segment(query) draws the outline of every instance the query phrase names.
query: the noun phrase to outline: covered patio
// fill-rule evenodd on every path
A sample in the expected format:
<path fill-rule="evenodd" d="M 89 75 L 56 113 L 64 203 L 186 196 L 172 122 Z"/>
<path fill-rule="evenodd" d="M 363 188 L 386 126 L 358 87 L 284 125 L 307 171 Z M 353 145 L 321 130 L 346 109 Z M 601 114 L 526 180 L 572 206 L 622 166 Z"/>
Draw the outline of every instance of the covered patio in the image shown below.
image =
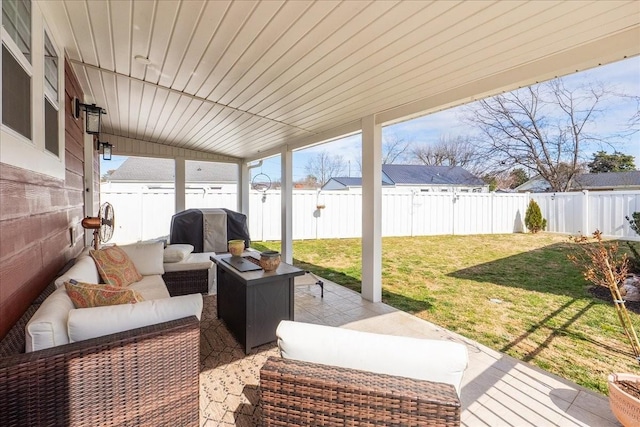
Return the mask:
<path fill-rule="evenodd" d="M 381 200 L 382 126 L 640 54 L 640 7 L 636 1 L 593 2 L 535 1 L 502 2 L 354 1 L 235 1 L 202 1 L 102 2 L 46 1 L 37 3 L 77 77 L 86 102 L 106 109 L 99 140 L 112 144 L 115 155 L 175 158 L 175 212 L 185 209 L 185 160 L 206 160 L 239 164 L 238 210 L 247 214 L 251 164 L 272 156 L 281 156 L 282 251 L 285 261 L 292 261 L 292 225 L 293 151 L 357 133 L 362 133 L 363 243 L 363 295 L 368 301 L 381 301 Z M 95 215 L 96 189 L 86 185 L 85 215 Z M 95 176 L 94 152 L 86 152 L 84 177 Z M 94 139 L 86 134 L 85 146 L 91 146 Z"/>
<path fill-rule="evenodd" d="M 96 215 L 100 205 L 100 157 L 107 142 L 115 155 L 170 158 L 175 162 L 175 212 L 185 209 L 185 161 L 195 160 L 238 164 L 238 209 L 247 215 L 251 165 L 267 157 L 281 156 L 281 235 L 283 260 L 292 262 L 292 223 L 293 151 L 353 134 L 362 133 L 362 295 L 328 284 L 322 300 L 312 290 L 297 289 L 296 320 L 385 333 L 442 338 L 467 343 L 472 362 L 464 378 L 462 422 L 468 425 L 616 425 L 608 409 L 606 399 L 382 304 L 381 194 L 382 126 L 640 54 L 640 4 L 636 1 L 232 1 L 191 1 L 3 0 L 3 100 L 0 153 L 0 338 L 4 337 L 65 264 L 91 244 L 92 235 L 81 227 L 83 217 Z M 211 311 L 211 297 L 206 297 L 208 310 L 202 322 L 200 418 L 203 425 L 252 423 L 255 419 L 255 370 L 271 347 L 245 359 Z M 85 133 L 84 113 L 78 114 L 76 101 L 105 109 L 99 134 Z"/>
<path fill-rule="evenodd" d="M 299 321 L 392 335 L 449 340 L 466 344 L 469 355 L 469 366 L 464 375 L 461 393 L 461 425 L 466 426 L 596 426 L 600 427 L 619 426 L 609 407 L 607 398 L 529 364 L 525 363 L 382 303 L 372 303 L 365 300 L 357 293 L 325 280 L 324 298 L 320 298 L 320 289 L 302 276 L 296 289 L 295 320 Z M 214 295 L 205 298 L 205 310 L 201 325 L 200 426 L 254 426 L 260 424 L 259 391 L 259 371 L 267 358 L 278 354 L 275 344 L 263 345 L 246 356 L 242 347 L 227 330 L 223 322 L 216 318 Z"/>

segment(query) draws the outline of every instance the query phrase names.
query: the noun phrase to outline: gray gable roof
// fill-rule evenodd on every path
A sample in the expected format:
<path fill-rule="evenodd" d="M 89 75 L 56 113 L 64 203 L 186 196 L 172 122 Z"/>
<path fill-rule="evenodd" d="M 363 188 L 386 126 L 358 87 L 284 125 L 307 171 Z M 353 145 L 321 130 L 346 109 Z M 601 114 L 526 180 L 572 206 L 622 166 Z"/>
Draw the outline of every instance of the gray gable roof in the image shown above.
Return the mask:
<path fill-rule="evenodd" d="M 623 189 L 627 187 L 634 188 L 640 187 L 640 171 L 629 171 L 625 172 L 589 173 L 579 174 L 575 176 L 571 188 L 572 191 L 586 190 L 595 189 L 593 190 Z M 551 191 L 549 183 L 539 175 L 538 175 L 517 187 L 514 191 L 521 191 L 542 192 Z"/>
<path fill-rule="evenodd" d="M 362 177 L 333 177 L 329 179 L 348 187 L 362 187 Z M 386 180 L 384 176 L 383 177 L 382 185 L 389 186 L 394 184 Z"/>
<path fill-rule="evenodd" d="M 481 186 L 487 185 L 483 181 L 460 166 L 440 166 L 418 165 L 402 165 L 388 164 L 382 166 L 382 171 L 392 180 L 397 184 L 416 185 L 426 184 L 435 185 L 458 185 Z"/>
<path fill-rule="evenodd" d="M 174 182 L 175 176 L 175 163 L 173 159 L 148 158 L 136 157 L 129 157 L 119 168 L 112 172 L 108 179 L 112 182 Z M 217 163 L 201 161 L 186 161 L 186 182 L 237 182 L 238 178 L 238 165 L 231 163 Z"/>
<path fill-rule="evenodd" d="M 344 185 L 345 186 L 361 186 L 362 184 L 362 178 L 358 177 L 333 177 L 330 179 L 332 179 L 339 183 Z"/>
<path fill-rule="evenodd" d="M 632 186 L 640 186 L 640 171 L 629 171 L 627 172 L 618 172 L 596 173 L 581 174 L 576 176 L 574 180 L 573 188 L 587 189 L 592 188 L 616 188 Z"/>
<path fill-rule="evenodd" d="M 447 185 L 483 186 L 487 185 L 483 181 L 461 167 L 416 165 L 391 165 L 387 164 L 382 166 L 382 185 Z M 353 187 L 362 186 L 362 178 L 358 177 L 333 177 L 328 181 L 333 181 L 341 184 L 347 187 Z M 323 188 L 331 183 L 327 182 Z"/>

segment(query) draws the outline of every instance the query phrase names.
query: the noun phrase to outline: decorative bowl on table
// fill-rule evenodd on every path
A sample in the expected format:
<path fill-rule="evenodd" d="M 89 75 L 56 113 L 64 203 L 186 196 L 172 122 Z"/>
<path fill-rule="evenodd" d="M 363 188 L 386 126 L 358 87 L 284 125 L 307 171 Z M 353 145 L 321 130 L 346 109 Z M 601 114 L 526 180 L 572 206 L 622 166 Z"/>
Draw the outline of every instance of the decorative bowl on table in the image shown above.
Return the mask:
<path fill-rule="evenodd" d="M 263 270 L 267 272 L 274 271 L 277 269 L 281 261 L 281 256 L 279 252 L 275 251 L 265 251 L 260 254 L 260 259 L 259 263 Z"/>
<path fill-rule="evenodd" d="M 241 256 L 244 251 L 245 247 L 245 241 L 243 240 L 229 240 L 228 243 L 228 250 L 231 254 L 233 256 Z"/>

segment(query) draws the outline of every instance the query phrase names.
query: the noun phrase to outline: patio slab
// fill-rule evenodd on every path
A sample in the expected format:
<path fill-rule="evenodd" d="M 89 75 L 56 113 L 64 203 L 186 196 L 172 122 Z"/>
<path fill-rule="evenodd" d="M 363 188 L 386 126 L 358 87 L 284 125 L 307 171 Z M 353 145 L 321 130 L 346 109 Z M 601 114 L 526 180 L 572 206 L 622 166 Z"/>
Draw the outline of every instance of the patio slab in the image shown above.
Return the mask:
<path fill-rule="evenodd" d="M 320 298 L 320 289 L 304 276 L 296 279 L 295 320 L 299 321 L 393 335 L 449 340 L 466 344 L 469 354 L 469 366 L 464 375 L 461 393 L 462 410 L 461 421 L 463 426 L 593 426 L 612 427 L 620 425 L 610 411 L 607 397 L 593 392 L 557 376 L 498 352 L 431 323 L 381 303 L 373 303 L 363 300 L 358 293 L 325 280 L 324 298 Z M 263 345 L 247 356 L 221 321 L 216 318 L 215 296 L 206 296 L 201 331 L 200 416 L 201 426 L 259 426 L 261 417 L 258 401 L 259 370 L 268 357 L 278 354 L 275 343 Z"/>

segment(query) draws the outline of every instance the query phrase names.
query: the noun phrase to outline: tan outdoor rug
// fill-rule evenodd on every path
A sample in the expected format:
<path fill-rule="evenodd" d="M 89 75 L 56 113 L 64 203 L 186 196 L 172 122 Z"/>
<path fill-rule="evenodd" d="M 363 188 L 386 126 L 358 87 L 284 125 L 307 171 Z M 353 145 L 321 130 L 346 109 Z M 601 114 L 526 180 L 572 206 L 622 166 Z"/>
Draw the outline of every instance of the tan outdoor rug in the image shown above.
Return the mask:
<path fill-rule="evenodd" d="M 245 355 L 242 347 L 229 332 L 222 321 L 216 317 L 216 295 L 204 296 L 204 306 L 201 324 L 200 358 L 201 362 L 200 385 L 200 426 L 260 426 L 259 394 L 258 389 L 260 369 L 268 357 L 278 354 L 275 343 L 269 344 L 253 349 L 251 354 Z"/>

